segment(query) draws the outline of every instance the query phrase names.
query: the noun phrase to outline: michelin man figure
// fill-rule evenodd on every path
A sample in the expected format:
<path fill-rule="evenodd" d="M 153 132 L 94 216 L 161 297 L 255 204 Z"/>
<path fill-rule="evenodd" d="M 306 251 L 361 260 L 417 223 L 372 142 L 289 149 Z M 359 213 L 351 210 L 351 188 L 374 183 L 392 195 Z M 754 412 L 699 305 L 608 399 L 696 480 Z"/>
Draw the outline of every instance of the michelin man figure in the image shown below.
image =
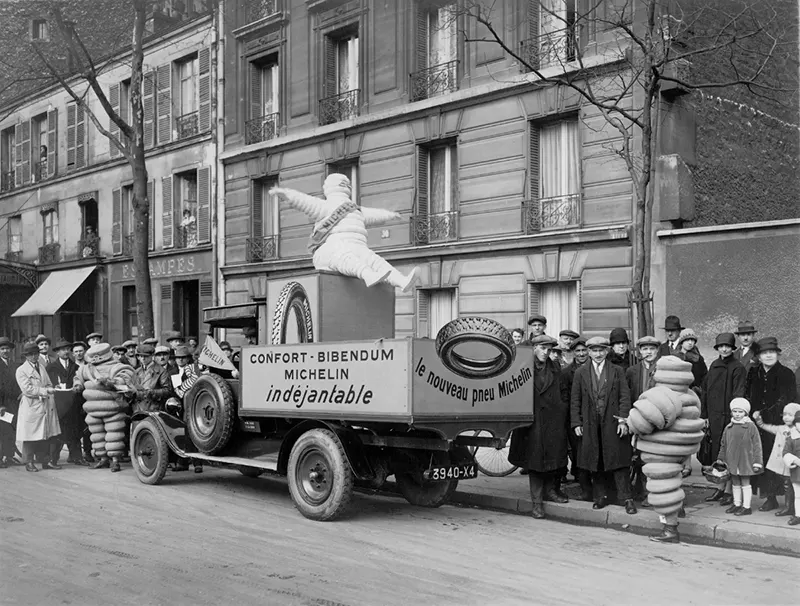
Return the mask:
<path fill-rule="evenodd" d="M 403 218 L 398 213 L 383 209 L 359 207 L 352 199 L 350 180 L 344 175 L 336 173 L 328 176 L 323 185 L 325 199 L 316 198 L 291 189 L 273 188 L 270 192 L 284 199 L 293 207 L 303 212 L 316 222 L 308 244 L 313 256 L 313 266 L 319 270 L 326 270 L 362 279 L 369 288 L 383 281 L 404 291 L 412 287 L 416 279 L 418 268 L 414 268 L 409 275 L 405 276 L 367 246 L 367 227 L 379 225 L 388 221 Z"/>

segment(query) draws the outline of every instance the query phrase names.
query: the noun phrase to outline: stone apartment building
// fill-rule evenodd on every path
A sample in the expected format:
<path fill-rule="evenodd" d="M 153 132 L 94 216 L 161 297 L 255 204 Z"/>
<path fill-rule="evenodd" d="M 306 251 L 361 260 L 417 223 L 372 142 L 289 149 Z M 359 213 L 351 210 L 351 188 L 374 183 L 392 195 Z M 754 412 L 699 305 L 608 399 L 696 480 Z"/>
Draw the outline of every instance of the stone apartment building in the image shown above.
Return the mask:
<path fill-rule="evenodd" d="M 132 178 L 130 166 L 60 86 L 32 91 L 4 103 L 0 123 L 0 164 L 3 170 L 0 197 L 0 275 L 5 286 L 0 309 L 0 332 L 18 341 L 40 331 L 74 341 L 97 329 L 113 344 L 138 335 L 131 254 L 132 232 Z M 212 304 L 215 273 L 212 240 L 216 194 L 216 92 L 214 87 L 216 42 L 214 16 L 204 3 L 167 3 L 149 18 L 150 34 L 145 38 L 144 79 L 145 140 L 151 205 L 150 228 L 150 267 L 158 332 L 175 328 L 191 335 L 200 332 L 203 307 Z M 129 114 L 130 65 L 125 53 L 107 58 L 101 69 L 100 83 L 114 108 L 126 119 Z M 103 125 L 116 132 L 92 92 L 88 92 L 89 105 Z M 46 37 L 48 24 L 44 20 L 35 34 Z M 73 79 L 72 83 L 82 94 L 87 87 Z"/>

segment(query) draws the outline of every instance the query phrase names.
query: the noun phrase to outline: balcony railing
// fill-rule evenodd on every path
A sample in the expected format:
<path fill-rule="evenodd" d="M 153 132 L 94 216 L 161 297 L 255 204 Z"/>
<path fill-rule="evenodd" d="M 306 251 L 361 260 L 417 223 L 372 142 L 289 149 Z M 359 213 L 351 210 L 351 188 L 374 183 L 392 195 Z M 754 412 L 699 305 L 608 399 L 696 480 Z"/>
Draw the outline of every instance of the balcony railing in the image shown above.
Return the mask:
<path fill-rule="evenodd" d="M 15 262 L 21 262 L 22 258 L 22 251 L 14 251 L 10 250 L 5 253 L 5 260 Z"/>
<path fill-rule="evenodd" d="M 425 99 L 458 90 L 457 72 L 458 60 L 448 62 L 415 72 L 410 75 L 410 97 L 411 101 L 415 101 Z"/>
<path fill-rule="evenodd" d="M 247 0 L 245 6 L 247 23 L 251 23 L 274 14 L 277 11 L 276 0 Z"/>
<path fill-rule="evenodd" d="M 33 164 L 32 177 L 32 182 L 40 182 L 46 180 L 48 177 L 47 163 L 46 160 L 41 161 L 41 162 Z"/>
<path fill-rule="evenodd" d="M 322 99 L 319 102 L 320 121 L 321 125 L 327 125 L 357 116 L 359 112 L 360 98 L 360 89 L 355 89 Z"/>
<path fill-rule="evenodd" d="M 198 120 L 198 112 L 190 112 L 192 113 L 185 114 L 176 118 L 176 127 L 178 138 L 179 140 L 191 137 L 196 135 L 199 133 Z"/>
<path fill-rule="evenodd" d="M 176 226 L 174 232 L 174 249 L 192 248 L 198 246 L 196 223 L 191 226 Z"/>
<path fill-rule="evenodd" d="M 92 237 L 79 240 L 78 249 L 80 258 L 91 258 L 100 256 L 100 239 L 97 235 Z"/>
<path fill-rule="evenodd" d="M 134 245 L 134 234 L 130 234 L 123 236 L 122 241 L 122 256 L 132 256 Z"/>
<path fill-rule="evenodd" d="M 522 218 L 523 230 L 526 235 L 537 233 L 544 230 L 561 229 L 572 226 L 579 226 L 581 222 L 581 194 L 572 194 L 561 196 L 522 201 Z"/>
<path fill-rule="evenodd" d="M 567 62 L 576 60 L 577 29 L 574 25 L 566 28 L 553 31 L 520 42 L 520 55 L 528 65 L 534 69 L 542 69 L 556 65 L 562 65 Z M 524 71 L 528 71 L 526 66 L 522 66 Z"/>
<path fill-rule="evenodd" d="M 410 226 L 411 230 L 411 242 L 416 245 L 425 244 L 457 241 L 459 236 L 459 214 L 457 210 L 441 213 L 415 215 L 412 219 Z"/>
<path fill-rule="evenodd" d="M 5 192 L 13 190 L 15 186 L 15 172 L 12 168 L 12 170 L 0 173 L 0 192 Z"/>
<path fill-rule="evenodd" d="M 273 113 L 268 115 L 255 118 L 246 122 L 245 127 L 245 144 L 252 144 L 265 141 L 270 140 L 276 137 L 278 132 L 278 125 L 279 113 Z"/>
<path fill-rule="evenodd" d="M 278 252 L 279 236 L 274 235 L 255 238 L 248 238 L 246 242 L 246 257 L 248 262 L 259 262 L 278 258 Z"/>
<path fill-rule="evenodd" d="M 47 265 L 57 263 L 60 261 L 60 243 L 52 243 L 51 244 L 47 244 L 39 248 L 39 265 Z"/>

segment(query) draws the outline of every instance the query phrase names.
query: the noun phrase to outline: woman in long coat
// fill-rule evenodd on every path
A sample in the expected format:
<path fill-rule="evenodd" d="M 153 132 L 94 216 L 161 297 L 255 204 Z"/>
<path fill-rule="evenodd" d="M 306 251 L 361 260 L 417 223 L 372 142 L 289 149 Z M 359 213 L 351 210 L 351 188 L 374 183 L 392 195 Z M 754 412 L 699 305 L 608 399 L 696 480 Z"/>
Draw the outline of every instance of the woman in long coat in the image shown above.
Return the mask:
<path fill-rule="evenodd" d="M 565 503 L 568 499 L 560 491 L 560 474 L 567 464 L 567 430 L 569 411 L 565 382 L 561 380 L 559 364 L 549 359 L 550 349 L 558 343 L 546 334 L 533 338 L 534 352 L 534 363 L 533 376 L 534 384 L 533 415 L 534 421 L 529 427 L 515 429 L 512 435 L 508 458 L 511 463 L 527 470 L 534 510 L 533 518 L 544 518 L 543 499 Z"/>
<path fill-rule="evenodd" d="M 45 369 L 39 362 L 39 349 L 34 343 L 28 343 L 23 350 L 24 362 L 16 371 L 16 379 L 22 394 L 18 414 L 16 439 L 23 442 L 23 456 L 27 471 L 38 471 L 33 461 L 35 452 L 39 449 L 45 461 L 43 469 L 61 469 L 58 465 L 52 462 L 52 454 L 50 450 L 60 446 L 60 441 L 52 440 L 61 434 L 57 411 L 53 395 L 55 390 Z"/>
<path fill-rule="evenodd" d="M 759 412 L 764 423 L 771 425 L 783 425 L 782 415 L 784 406 L 795 398 L 797 390 L 795 375 L 790 369 L 782 365 L 778 359 L 781 351 L 776 337 L 768 337 L 758 341 L 758 356 L 760 363 L 756 366 L 749 368 L 744 396 L 749 400 L 753 412 Z M 768 511 L 778 508 L 777 496 L 783 494 L 783 478 L 768 469 L 760 476 L 755 476 L 753 484 L 758 486 L 760 496 L 766 496 L 767 500 L 760 506 L 759 511 Z M 763 460 L 768 460 L 774 444 L 775 436 L 762 430 L 761 435 Z"/>

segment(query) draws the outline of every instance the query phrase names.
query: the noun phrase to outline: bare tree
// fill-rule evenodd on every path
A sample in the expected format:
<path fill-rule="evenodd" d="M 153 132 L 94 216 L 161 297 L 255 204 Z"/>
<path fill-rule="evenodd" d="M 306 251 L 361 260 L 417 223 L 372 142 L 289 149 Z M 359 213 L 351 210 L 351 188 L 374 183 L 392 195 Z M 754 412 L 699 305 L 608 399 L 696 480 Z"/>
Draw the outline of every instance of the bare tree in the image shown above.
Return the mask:
<path fill-rule="evenodd" d="M 95 126 L 123 156 L 131 167 L 133 179 L 132 203 L 134 220 L 132 258 L 135 275 L 135 285 L 139 335 L 144 337 L 154 335 L 153 303 L 148 257 L 150 203 L 147 185 L 148 177 L 145 159 L 144 116 L 142 93 L 145 27 L 148 14 L 155 3 L 147 0 L 81 0 L 70 3 L 50 1 L 9 3 L 5 8 L 9 23 L 21 16 L 44 18 L 50 29 L 46 43 L 19 31 L 14 32 L 24 61 L 6 63 L 6 88 L 19 88 L 21 77 L 40 86 L 59 84 Z M 126 122 L 112 103 L 100 83 L 101 74 L 119 65 L 119 61 L 130 62 L 130 119 Z M 127 30 L 130 44 L 116 44 L 114 37 Z M 93 37 L 92 27 L 104 27 L 106 36 Z M 90 100 L 93 94 L 103 113 L 95 111 Z M 112 55 L 125 52 L 130 53 L 118 60 Z M 111 126 L 105 126 L 105 115 Z"/>
<path fill-rule="evenodd" d="M 584 2 L 557 0 L 530 1 L 529 16 L 531 33 L 519 47 L 509 42 L 515 37 L 494 19 L 494 0 L 464 0 L 456 14 L 462 21 L 466 44 L 498 44 L 505 54 L 534 76 L 539 84 L 566 88 L 578 95 L 582 103 L 596 108 L 609 126 L 619 132 L 621 142 L 613 151 L 623 160 L 632 181 L 635 205 L 634 220 L 634 263 L 632 298 L 639 335 L 654 334 L 650 284 L 655 166 L 657 161 L 658 103 L 664 90 L 734 89 L 776 103 L 797 103 L 797 47 L 796 20 L 786 19 L 788 0 L 588 0 Z M 780 82 L 774 75 L 773 64 L 787 60 L 795 62 L 794 81 Z M 598 41 L 589 52 L 581 42 L 590 31 Z M 695 70 L 693 65 L 704 62 L 715 66 L 713 70 Z M 606 55 L 598 62 L 598 54 Z"/>

